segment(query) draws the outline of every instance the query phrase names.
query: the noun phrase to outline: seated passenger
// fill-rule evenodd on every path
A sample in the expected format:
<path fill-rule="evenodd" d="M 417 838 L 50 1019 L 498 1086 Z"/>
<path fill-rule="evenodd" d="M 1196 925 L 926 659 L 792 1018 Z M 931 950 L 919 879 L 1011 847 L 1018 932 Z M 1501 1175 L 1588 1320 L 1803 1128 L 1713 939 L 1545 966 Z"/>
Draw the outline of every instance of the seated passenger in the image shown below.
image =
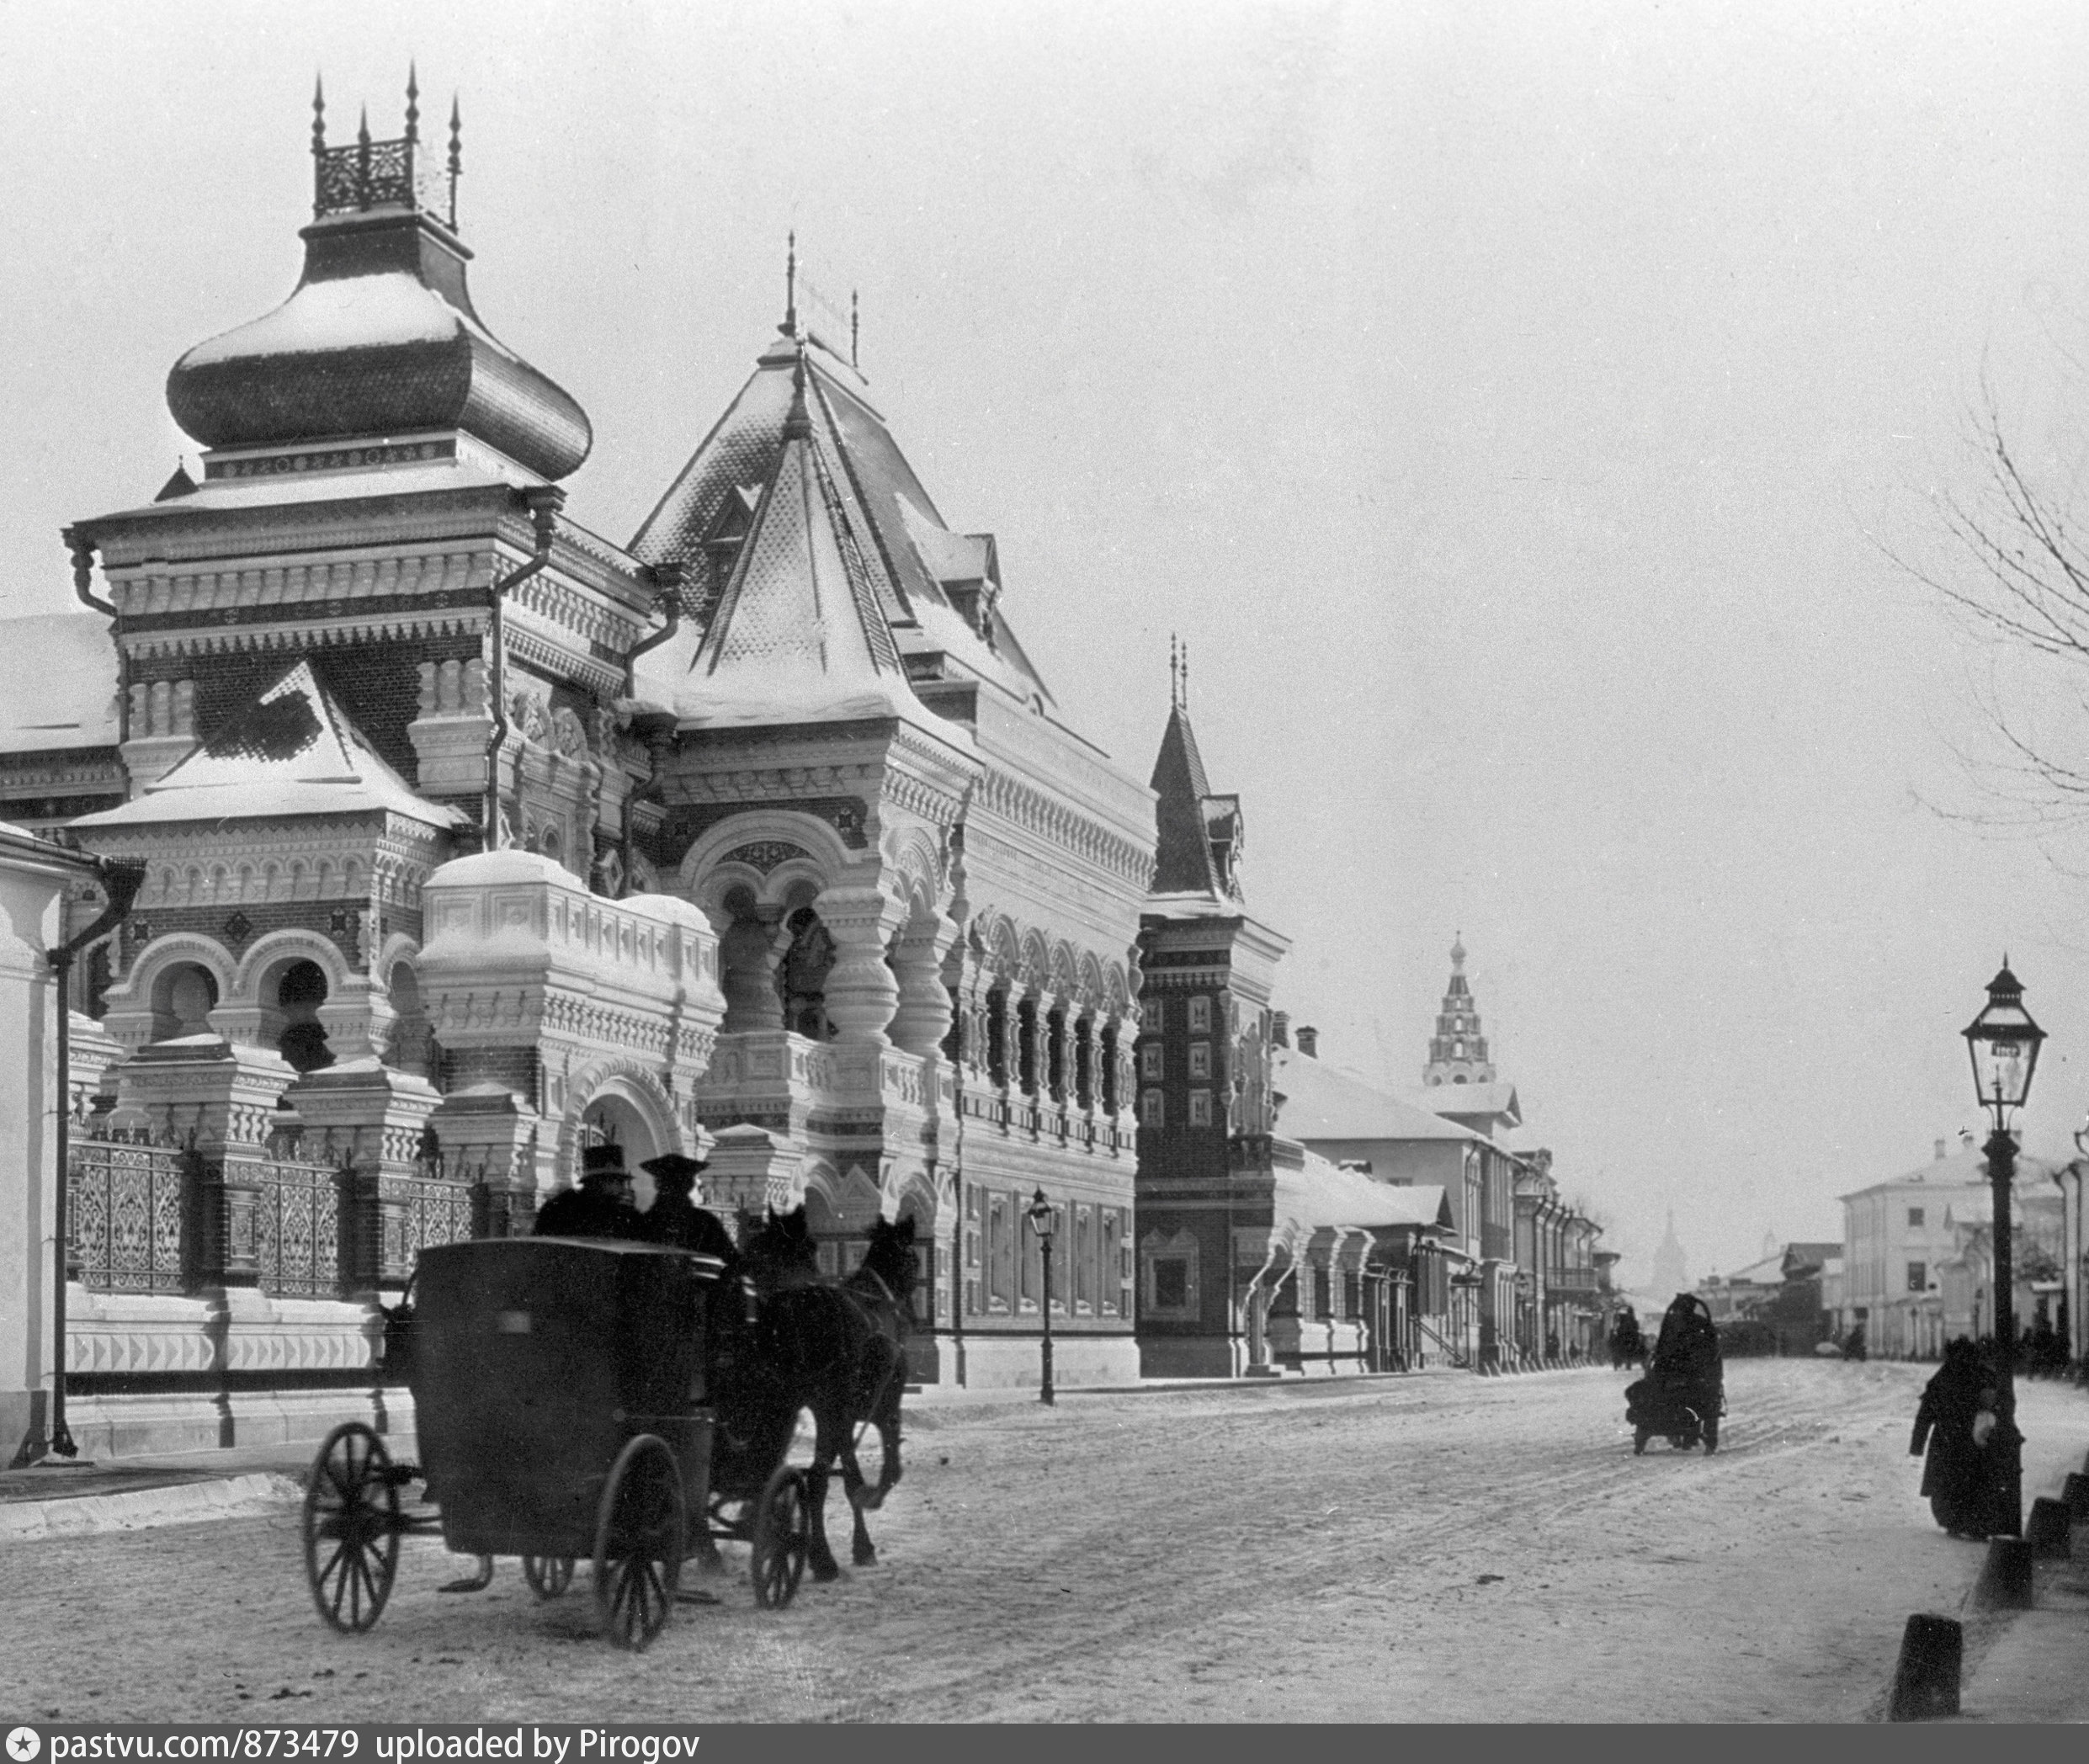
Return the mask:
<path fill-rule="evenodd" d="M 638 1212 L 639 1233 L 646 1241 L 693 1251 L 717 1257 L 730 1268 L 737 1266 L 739 1256 L 730 1233 L 714 1213 L 694 1202 L 693 1191 L 698 1175 L 708 1166 L 704 1161 L 678 1154 L 669 1154 L 645 1161 L 639 1168 L 653 1181 L 654 1193 L 650 1204 Z"/>
<path fill-rule="evenodd" d="M 635 1239 L 641 1235 L 640 1218 L 630 1202 L 631 1181 L 620 1145 L 612 1144 L 584 1148 L 580 1186 L 555 1193 L 537 1213 L 532 1235 L 547 1236 Z"/>

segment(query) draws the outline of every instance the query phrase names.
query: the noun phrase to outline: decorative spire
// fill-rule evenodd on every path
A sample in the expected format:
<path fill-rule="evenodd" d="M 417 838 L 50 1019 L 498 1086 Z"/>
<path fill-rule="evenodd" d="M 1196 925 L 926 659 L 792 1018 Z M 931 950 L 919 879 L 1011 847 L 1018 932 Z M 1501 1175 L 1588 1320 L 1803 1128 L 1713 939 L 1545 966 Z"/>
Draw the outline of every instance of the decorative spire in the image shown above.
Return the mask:
<path fill-rule="evenodd" d="M 858 291 L 853 289 L 851 295 L 850 322 L 851 366 L 853 369 L 858 368 L 859 317 Z"/>
<path fill-rule="evenodd" d="M 802 342 L 798 348 L 793 378 L 793 399 L 782 433 L 786 443 L 793 439 L 811 440 L 813 433 L 805 396 L 805 351 Z"/>
<path fill-rule="evenodd" d="M 461 127 L 460 100 L 454 92 L 448 163 L 448 169 L 453 180 L 461 173 Z"/>
<path fill-rule="evenodd" d="M 326 149 L 324 114 L 323 77 L 316 74 L 313 104 L 312 151 L 316 159 L 323 158 Z"/>
<path fill-rule="evenodd" d="M 1171 709 L 1176 711 L 1186 712 L 1188 708 L 1188 668 L 1187 644 L 1171 634 Z"/>
<path fill-rule="evenodd" d="M 1462 971 L 1467 955 L 1467 952 L 1462 943 L 1462 930 L 1454 933 L 1454 940 L 1450 953 L 1454 971 Z"/>
<path fill-rule="evenodd" d="M 786 313 L 780 328 L 782 335 L 795 337 L 798 335 L 795 297 L 796 269 L 795 228 L 787 235 L 786 298 Z"/>
<path fill-rule="evenodd" d="M 419 114 L 418 107 L 417 69 L 415 62 L 410 60 L 409 76 L 407 88 L 407 106 L 405 123 L 405 140 L 411 144 L 417 144 Z"/>

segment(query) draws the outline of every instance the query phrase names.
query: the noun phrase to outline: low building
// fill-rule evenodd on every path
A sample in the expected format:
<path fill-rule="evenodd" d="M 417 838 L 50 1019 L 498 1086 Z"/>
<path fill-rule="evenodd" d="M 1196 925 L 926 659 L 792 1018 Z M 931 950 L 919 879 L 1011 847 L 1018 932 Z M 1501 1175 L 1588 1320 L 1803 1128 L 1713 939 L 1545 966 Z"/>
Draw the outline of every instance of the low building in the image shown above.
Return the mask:
<path fill-rule="evenodd" d="M 1841 1197 L 1845 1219 L 1840 1305 L 1832 1320 L 1839 1336 L 1863 1326 L 1868 1352 L 1875 1357 L 1937 1359 L 1948 1339 L 1969 1330 L 1975 1309 L 1972 1276 L 1948 1308 L 1943 1272 L 1947 1263 L 1962 1263 L 1968 1245 L 1960 1226 L 1989 1218 L 1991 1188 L 1985 1155 L 1969 1133 L 1955 1140 L 1937 1140 L 1932 1159 L 1911 1171 Z M 2017 1162 L 2015 1191 L 2019 1208 L 2036 1196 L 2051 1198 L 2053 1164 L 2020 1154 Z"/>

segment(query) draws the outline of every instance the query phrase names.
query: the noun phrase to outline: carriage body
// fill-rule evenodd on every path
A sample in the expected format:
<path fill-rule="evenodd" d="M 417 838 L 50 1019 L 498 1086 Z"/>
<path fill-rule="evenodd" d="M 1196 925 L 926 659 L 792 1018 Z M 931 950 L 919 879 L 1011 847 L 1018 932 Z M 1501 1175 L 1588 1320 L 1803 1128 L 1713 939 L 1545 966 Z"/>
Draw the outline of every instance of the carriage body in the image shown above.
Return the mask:
<path fill-rule="evenodd" d="M 710 1301 L 724 1269 L 716 1260 L 689 1252 L 617 1241 L 531 1237 L 470 1241 L 424 1251 L 417 1273 L 411 1376 L 423 1473 L 450 1549 L 476 1555 L 585 1556 L 594 1549 L 599 1501 L 612 1468 L 629 1440 L 649 1433 L 666 1442 L 680 1469 L 688 1511 L 702 1513 L 706 1503 L 712 1436 L 707 1343 Z"/>
<path fill-rule="evenodd" d="M 1720 1419 L 1725 1412 L 1723 1384 L 1723 1363 L 1716 1337 L 1708 1331 L 1670 1335 L 1666 1330 L 1647 1360 L 1645 1377 L 1626 1388 L 1627 1421 L 1635 1429 L 1635 1452 L 1643 1452 L 1649 1437 L 1665 1437 L 1678 1449 L 1691 1449 L 1701 1444 L 1708 1455 L 1717 1449 Z"/>

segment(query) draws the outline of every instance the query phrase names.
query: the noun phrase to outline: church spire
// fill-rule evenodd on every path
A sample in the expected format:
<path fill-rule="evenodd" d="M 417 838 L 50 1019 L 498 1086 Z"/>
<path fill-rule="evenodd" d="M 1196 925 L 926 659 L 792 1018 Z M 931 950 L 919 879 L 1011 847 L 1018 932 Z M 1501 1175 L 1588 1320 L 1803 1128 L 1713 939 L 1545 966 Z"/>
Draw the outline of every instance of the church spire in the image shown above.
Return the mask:
<path fill-rule="evenodd" d="M 1467 956 L 1460 933 L 1455 934 L 1451 951 L 1452 973 L 1438 1015 L 1424 1076 L 1425 1086 L 1492 1083 L 1496 1078 L 1476 1005 L 1463 970 Z"/>

